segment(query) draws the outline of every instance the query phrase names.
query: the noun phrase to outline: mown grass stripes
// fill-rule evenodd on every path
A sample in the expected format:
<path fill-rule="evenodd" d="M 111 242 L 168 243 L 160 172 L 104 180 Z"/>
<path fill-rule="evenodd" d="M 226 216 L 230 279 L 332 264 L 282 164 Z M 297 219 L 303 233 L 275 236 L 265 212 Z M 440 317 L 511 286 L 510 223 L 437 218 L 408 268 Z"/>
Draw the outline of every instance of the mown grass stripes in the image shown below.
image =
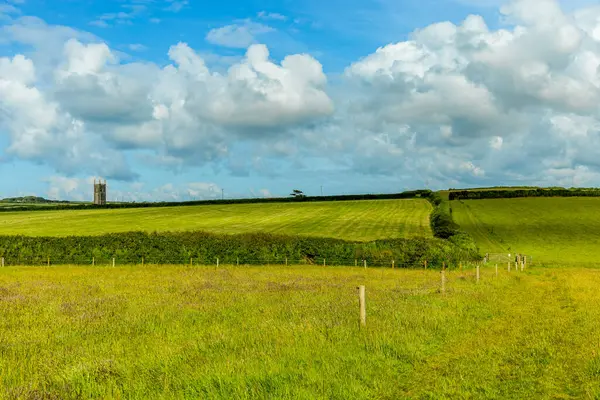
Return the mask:
<path fill-rule="evenodd" d="M 371 200 L 327 202 L 244 204 L 98 210 L 68 210 L 35 212 L 9 212 L 0 214 L 0 235 L 58 236 L 77 235 L 98 235 L 114 232 L 145 231 L 183 231 L 202 230 L 220 233 L 266 232 L 310 236 L 329 237 L 365 241 L 390 238 L 432 237 L 428 221 L 431 206 L 425 199 L 405 199 L 401 200 Z"/>
<path fill-rule="evenodd" d="M 597 260 L 600 250 L 600 198 L 590 197 L 496 199 L 452 201 L 453 215 L 456 222 L 474 237 L 482 254 L 488 252 L 524 253 L 533 256 L 535 261 L 551 264 L 597 265 Z"/>

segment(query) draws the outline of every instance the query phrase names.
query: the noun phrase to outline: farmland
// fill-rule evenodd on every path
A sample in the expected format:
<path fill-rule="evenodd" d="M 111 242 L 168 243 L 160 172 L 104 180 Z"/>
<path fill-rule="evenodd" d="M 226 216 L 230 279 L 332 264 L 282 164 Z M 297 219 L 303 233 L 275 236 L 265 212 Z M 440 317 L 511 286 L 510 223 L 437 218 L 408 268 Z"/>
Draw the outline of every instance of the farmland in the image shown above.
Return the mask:
<path fill-rule="evenodd" d="M 363 241 L 390 238 L 432 237 L 429 222 L 430 204 L 424 199 L 376 200 L 325 202 L 254 204 L 204 205 L 199 206 L 92 210 L 76 210 L 7 212 L 0 214 L 0 235 L 58 236 L 77 235 L 98 235 L 106 233 L 138 231 L 180 231 L 203 230 L 218 233 L 232 233 L 263 232 L 337 238 Z"/>
<path fill-rule="evenodd" d="M 600 251 L 600 198 L 577 197 L 569 198 L 529 198 L 452 201 L 453 218 L 462 228 L 473 236 L 482 252 L 519 252 L 531 255 L 536 261 L 551 264 L 598 265 L 597 257 Z"/>
<path fill-rule="evenodd" d="M 473 270 L 449 272 L 446 294 L 438 293 L 439 271 L 305 267 L 272 268 L 144 267 L 62 267 L 46 268 L 3 268 L 0 272 L 0 397 L 17 398 L 300 398 L 359 399 L 382 398 L 579 398 L 600 396 L 599 308 L 590 306 L 600 301 L 600 274 L 594 269 L 536 269 L 510 274 L 502 269 L 497 279 L 491 269 L 482 269 L 482 282 L 475 284 Z M 356 285 L 367 285 L 367 328 L 359 330 Z"/>

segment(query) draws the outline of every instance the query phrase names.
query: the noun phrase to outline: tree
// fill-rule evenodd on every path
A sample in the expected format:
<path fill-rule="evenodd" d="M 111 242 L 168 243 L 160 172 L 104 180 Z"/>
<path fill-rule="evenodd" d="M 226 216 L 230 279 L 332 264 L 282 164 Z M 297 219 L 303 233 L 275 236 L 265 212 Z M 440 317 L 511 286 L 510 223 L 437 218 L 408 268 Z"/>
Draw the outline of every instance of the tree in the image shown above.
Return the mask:
<path fill-rule="evenodd" d="M 300 190 L 294 189 L 292 193 L 289 195 L 295 198 L 301 198 L 305 197 L 305 194 Z"/>

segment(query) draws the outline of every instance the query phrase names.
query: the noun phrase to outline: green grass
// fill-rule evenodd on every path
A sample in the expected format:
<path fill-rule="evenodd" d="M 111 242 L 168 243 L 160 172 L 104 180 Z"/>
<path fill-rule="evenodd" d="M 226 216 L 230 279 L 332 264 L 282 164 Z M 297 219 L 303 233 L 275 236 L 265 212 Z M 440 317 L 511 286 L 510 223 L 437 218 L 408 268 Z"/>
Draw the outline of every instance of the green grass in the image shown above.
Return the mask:
<path fill-rule="evenodd" d="M 430 204 L 422 199 L 402 200 L 376 200 L 325 202 L 215 205 L 126 209 L 13 212 L 0 213 L 0 235 L 20 234 L 34 236 L 95 235 L 106 233 L 134 231 L 162 231 L 203 230 L 221 233 L 241 233 L 258 231 L 276 233 L 339 238 L 350 240 L 372 240 L 389 238 L 432 237 L 429 222 Z"/>
<path fill-rule="evenodd" d="M 472 270 L 448 272 L 447 294 L 437 293 L 439 271 L 344 268 L 209 268 L 205 267 L 112 267 L 3 268 L 0 272 L 0 398 L 57 399 L 91 398 L 166 399 L 188 398 L 359 399 L 450 398 L 522 399 L 527 398 L 592 398 L 600 396 L 600 307 L 600 272 L 590 269 L 535 269 L 509 274 L 502 269 L 497 279 L 492 269 L 483 269 L 481 283 L 475 284 Z M 367 329 L 359 331 L 356 285 L 367 286 Z"/>
<path fill-rule="evenodd" d="M 572 198 L 529 198 L 452 201 L 453 217 L 460 227 L 470 233 L 476 241 L 482 253 L 491 252 L 523 253 L 533 256 L 534 261 L 552 264 L 597 264 L 596 260 L 600 251 L 600 198 L 574 197 Z"/>

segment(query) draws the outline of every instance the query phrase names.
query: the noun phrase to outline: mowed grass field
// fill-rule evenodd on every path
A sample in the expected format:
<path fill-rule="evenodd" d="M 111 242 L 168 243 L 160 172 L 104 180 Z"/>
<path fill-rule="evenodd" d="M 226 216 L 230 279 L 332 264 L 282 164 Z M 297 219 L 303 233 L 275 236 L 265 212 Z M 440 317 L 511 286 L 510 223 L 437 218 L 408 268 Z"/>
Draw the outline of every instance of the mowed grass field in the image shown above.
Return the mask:
<path fill-rule="evenodd" d="M 221 233 L 239 233 L 259 231 L 275 233 L 328 237 L 364 241 L 389 238 L 432 237 L 428 219 L 432 208 L 426 200 L 418 199 L 379 200 L 291 203 L 243 204 L 121 209 L 93 210 L 73 210 L 18 212 L 0 212 L 0 235 L 10 235 L 19 234 L 37 236 L 95 235 L 114 232 L 203 230 Z"/>
<path fill-rule="evenodd" d="M 480 284 L 475 283 L 473 271 L 448 271 L 447 293 L 438 293 L 439 271 L 306 267 L 275 268 L 141 267 L 65 267 L 43 268 L 0 268 L 0 398 L 57 399 L 156 399 L 199 398 L 222 399 L 316 399 L 484 398 L 489 399 L 555 398 L 598 398 L 600 394 L 600 307 L 600 270 L 569 268 L 538 268 L 510 274 L 502 269 L 496 279 L 493 269 L 482 268 Z M 358 328 L 357 285 L 366 285 L 367 328 Z"/>
<path fill-rule="evenodd" d="M 600 252 L 600 198 L 572 197 L 570 198 L 525 198 L 452 201 L 453 218 L 460 226 L 474 237 L 482 253 L 491 252 L 523 253 L 533 256 L 534 261 L 553 264 L 597 265 Z"/>

